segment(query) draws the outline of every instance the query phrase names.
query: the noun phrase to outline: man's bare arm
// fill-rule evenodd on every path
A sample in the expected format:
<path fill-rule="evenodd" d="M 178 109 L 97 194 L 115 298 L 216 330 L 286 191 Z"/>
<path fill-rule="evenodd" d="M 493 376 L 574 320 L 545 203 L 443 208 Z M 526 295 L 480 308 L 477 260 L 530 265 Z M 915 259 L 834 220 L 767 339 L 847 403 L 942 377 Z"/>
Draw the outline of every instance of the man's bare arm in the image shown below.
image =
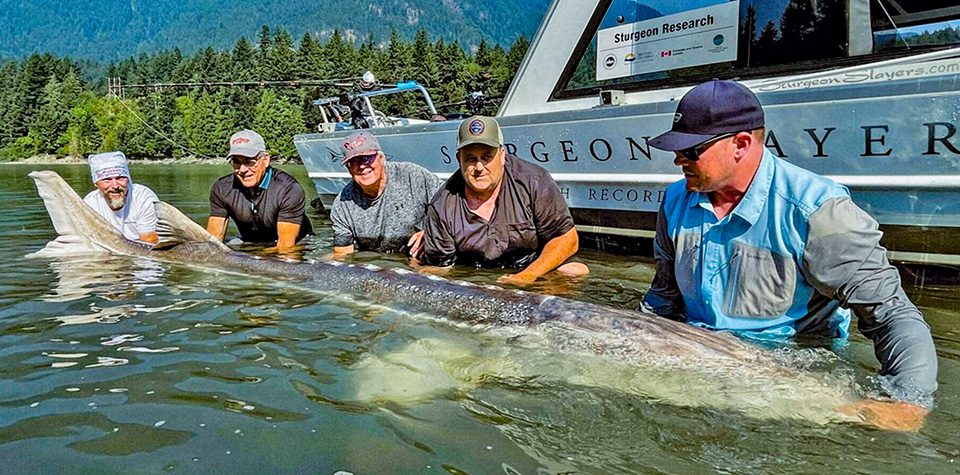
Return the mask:
<path fill-rule="evenodd" d="M 206 229 L 210 234 L 222 241 L 225 237 L 228 224 L 227 218 L 223 217 L 209 216 Z"/>
<path fill-rule="evenodd" d="M 539 256 L 527 267 L 518 273 L 503 276 L 497 281 L 503 283 L 526 284 L 532 282 L 544 274 L 555 269 L 576 253 L 579 247 L 579 240 L 576 228 L 572 228 L 566 233 L 547 242 Z"/>
<path fill-rule="evenodd" d="M 278 236 L 277 245 L 276 247 L 278 252 L 283 252 L 293 248 L 296 243 L 296 239 L 299 233 L 301 224 L 280 221 L 277 224 Z"/>
<path fill-rule="evenodd" d="M 159 242 L 159 238 L 156 231 L 150 231 L 144 232 L 139 234 L 139 240 L 145 242 L 155 244 Z"/>

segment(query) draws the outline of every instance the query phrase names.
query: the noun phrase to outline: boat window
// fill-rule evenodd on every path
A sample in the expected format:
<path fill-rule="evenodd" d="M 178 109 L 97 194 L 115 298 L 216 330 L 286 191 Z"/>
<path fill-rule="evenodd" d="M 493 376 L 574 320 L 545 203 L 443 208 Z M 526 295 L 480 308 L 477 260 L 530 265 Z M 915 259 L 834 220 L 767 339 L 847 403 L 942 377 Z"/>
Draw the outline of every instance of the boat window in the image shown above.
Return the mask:
<path fill-rule="evenodd" d="M 665 88 L 697 83 L 712 78 L 752 78 L 801 73 L 856 61 L 863 61 L 862 57 L 902 49 L 957 44 L 959 7 L 952 5 L 957 0 L 604 0 L 591 20 L 554 91 L 554 99 L 588 96 L 609 88 L 629 90 Z"/>
<path fill-rule="evenodd" d="M 960 44 L 960 6 L 956 6 L 956 0 L 872 0 L 876 7 L 871 9 L 871 22 L 873 30 L 875 48 L 879 51 L 895 49 L 905 49 L 929 46 L 936 46 Z"/>

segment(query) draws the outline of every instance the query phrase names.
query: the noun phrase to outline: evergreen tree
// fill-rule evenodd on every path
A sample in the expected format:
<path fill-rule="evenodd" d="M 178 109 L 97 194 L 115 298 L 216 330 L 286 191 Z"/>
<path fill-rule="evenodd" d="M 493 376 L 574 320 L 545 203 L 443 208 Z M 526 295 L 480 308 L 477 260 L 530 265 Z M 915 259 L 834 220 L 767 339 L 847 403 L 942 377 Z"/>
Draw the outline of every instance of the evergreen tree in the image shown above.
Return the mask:
<path fill-rule="evenodd" d="M 493 64 L 493 60 L 492 53 L 490 49 L 485 40 L 481 40 L 474 55 L 474 62 L 480 67 L 485 69 L 491 67 Z"/>
<path fill-rule="evenodd" d="M 502 47 L 481 42 L 476 55 L 469 57 L 459 43 L 446 44 L 442 39 L 431 45 L 424 30 L 420 30 L 412 42 L 403 41 L 396 29 L 385 46 L 369 34 L 359 48 L 336 31 L 323 46 L 312 35 L 305 35 L 296 50 L 287 31 L 262 27 L 256 49 L 245 39 L 238 40 L 230 52 L 208 47 L 186 56 L 177 49 L 132 57 L 106 64 L 83 63 L 89 82 L 85 82 L 79 65 L 69 59 L 37 54 L 19 61 L 0 62 L 0 73 L 5 78 L 0 87 L 0 160 L 38 153 L 64 153 L 79 156 L 106 150 L 122 150 L 132 158 L 148 159 L 195 154 L 216 157 L 223 156 L 227 136 L 240 128 L 253 128 L 264 134 L 279 158 L 296 157 L 292 136 L 320 120 L 318 108 L 311 103 L 317 97 L 338 96 L 344 90 L 331 86 L 312 90 L 212 87 L 201 89 L 126 90 L 126 100 L 106 96 L 106 76 L 122 78 L 125 83 L 243 81 L 273 79 L 356 78 L 369 69 L 384 83 L 414 79 L 429 88 L 435 103 L 462 102 L 468 91 L 481 91 L 491 96 L 504 93 L 530 42 L 521 35 L 506 53 Z M 376 98 L 373 105 L 388 115 L 410 116 L 426 108 L 418 94 L 403 94 L 389 98 Z M 937 41 L 932 32 L 920 41 Z M 770 23 L 771 39 L 778 36 Z"/>
<path fill-rule="evenodd" d="M 234 132 L 229 126 L 233 119 L 223 108 L 223 93 L 212 94 L 204 92 L 186 96 L 182 96 L 177 99 L 177 106 L 178 116 L 174 123 L 174 127 L 179 143 L 183 144 L 188 150 L 176 150 L 174 155 L 192 154 L 204 157 L 217 157 L 226 155 L 225 145 L 230 134 Z"/>
<path fill-rule="evenodd" d="M 428 41 L 425 30 L 422 29 L 418 31 L 413 44 L 412 53 L 413 77 L 411 78 L 428 88 L 435 86 L 439 80 L 440 73 L 433 47 Z"/>
<path fill-rule="evenodd" d="M 183 56 L 179 48 L 175 48 L 171 54 L 171 71 L 169 76 L 167 77 L 170 82 L 185 82 L 186 80 L 183 74 L 183 70 L 186 60 Z"/>
<path fill-rule="evenodd" d="M 306 132 L 301 107 L 299 101 L 295 102 L 290 101 L 267 89 L 261 95 L 261 99 L 254 112 L 252 128 L 262 135 L 269 149 L 274 157 L 286 159 L 296 158 L 298 155 L 293 143 L 293 135 Z"/>
<path fill-rule="evenodd" d="M 232 52 L 231 59 L 231 68 L 233 81 L 251 81 L 255 79 L 258 67 L 257 62 L 257 53 L 244 36 L 237 41 Z"/>
<path fill-rule="evenodd" d="M 377 43 L 372 32 L 361 45 L 357 53 L 357 68 L 355 72 L 348 73 L 347 76 L 358 76 L 367 71 L 375 72 L 377 78 L 383 77 L 387 70 L 387 59 L 382 49 Z"/>
<path fill-rule="evenodd" d="M 124 151 L 128 157 L 140 159 L 159 159 L 172 157 L 174 146 L 171 142 L 174 132 L 173 125 L 177 108 L 172 94 L 168 92 L 153 92 L 140 98 L 132 106 L 138 115 L 138 119 L 132 123 L 125 137 L 124 144 Z"/>
<path fill-rule="evenodd" d="M 6 78 L 0 82 L 0 148 L 10 145 L 14 140 L 22 135 L 22 130 L 23 112 L 25 107 L 22 81 L 20 81 L 20 67 L 15 61 L 9 61 L 0 66 L 0 77 Z"/>
<path fill-rule="evenodd" d="M 274 80 L 292 80 L 302 78 L 302 71 L 300 70 L 294 43 L 288 32 L 282 28 L 278 28 L 275 33 L 273 43 L 273 47 L 269 57 L 269 66 L 270 74 L 269 79 Z"/>
<path fill-rule="evenodd" d="M 306 79 L 327 78 L 330 72 L 326 60 L 323 55 L 323 49 L 319 42 L 310 34 L 305 34 L 300 42 L 297 57 L 301 74 L 300 78 Z"/>
<path fill-rule="evenodd" d="M 353 46 L 344 42 L 339 30 L 334 30 L 331 38 L 324 47 L 324 55 L 335 73 L 335 77 L 343 77 L 358 76 L 363 73 L 356 66 L 356 59 L 354 56 Z"/>
<path fill-rule="evenodd" d="M 515 74 L 519 69 L 529 47 L 529 41 L 525 35 L 520 35 L 511 46 L 506 55 L 506 65 L 511 75 Z"/>
<path fill-rule="evenodd" d="M 36 153 L 49 154 L 56 154 L 62 145 L 59 140 L 66 131 L 70 121 L 70 110 L 68 99 L 64 93 L 64 84 L 54 77 L 50 79 L 45 87 L 40 98 L 40 105 L 31 123 L 28 133 Z"/>
<path fill-rule="evenodd" d="M 385 69 L 388 74 L 380 78 L 381 82 L 387 81 L 393 83 L 409 80 L 413 75 L 411 53 L 408 46 L 402 42 L 396 29 L 391 31 L 391 37 L 387 47 Z M 416 108 L 415 96 L 411 94 L 397 94 L 380 101 L 379 109 L 387 115 L 410 115 Z"/>
<path fill-rule="evenodd" d="M 257 72 L 256 77 L 257 80 L 266 80 L 270 79 L 271 70 L 270 65 L 270 58 L 272 54 L 273 44 L 270 29 L 267 25 L 263 25 L 258 38 Z"/>
<path fill-rule="evenodd" d="M 120 99 L 116 97 L 106 97 L 95 101 L 93 113 L 94 126 L 97 131 L 97 136 L 92 141 L 97 144 L 95 152 L 118 150 L 123 150 L 124 139 L 131 125 L 133 118 L 128 110 L 128 106 Z"/>
<path fill-rule="evenodd" d="M 83 157 L 92 153 L 97 149 L 99 143 L 95 119 L 96 104 L 99 99 L 87 90 L 81 94 L 75 105 L 70 111 L 69 125 L 61 140 L 63 144 L 63 151 L 67 156 Z"/>
<path fill-rule="evenodd" d="M 444 46 L 443 41 L 439 39 L 434 48 L 438 56 L 439 84 L 436 102 L 441 103 L 456 103 L 465 99 L 467 94 L 466 67 L 466 58 L 464 52 L 459 43 L 454 42 L 448 46 Z"/>
<path fill-rule="evenodd" d="M 511 80 L 514 71 L 508 68 L 506 54 L 500 45 L 496 45 L 490 51 L 488 62 L 491 64 L 487 67 L 486 76 L 488 79 L 485 87 L 489 95 L 493 97 L 500 97 L 505 94 Z"/>
<path fill-rule="evenodd" d="M 790 0 L 783 13 L 780 25 L 780 54 L 785 57 L 804 59 L 820 56 L 819 45 L 814 45 L 810 43 L 818 19 L 817 14 L 809 0 Z"/>
<path fill-rule="evenodd" d="M 44 89 L 53 75 L 52 70 L 56 61 L 50 54 L 39 55 L 35 54 L 28 57 L 23 66 L 19 77 L 22 108 L 21 117 L 10 125 L 13 129 L 13 135 L 20 137 L 27 135 L 28 129 L 32 120 L 40 106 Z"/>
<path fill-rule="evenodd" d="M 772 64 L 776 57 L 776 49 L 779 42 L 779 34 L 775 25 L 772 21 L 768 21 L 760 32 L 756 42 L 752 59 L 754 65 L 767 65 Z"/>

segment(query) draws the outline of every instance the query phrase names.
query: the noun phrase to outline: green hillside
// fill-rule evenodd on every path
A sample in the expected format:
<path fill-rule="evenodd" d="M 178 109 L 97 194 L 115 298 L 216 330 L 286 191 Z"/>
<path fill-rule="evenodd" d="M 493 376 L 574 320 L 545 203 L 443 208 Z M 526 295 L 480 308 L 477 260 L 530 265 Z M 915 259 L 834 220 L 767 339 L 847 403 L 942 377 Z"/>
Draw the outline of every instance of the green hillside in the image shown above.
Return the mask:
<path fill-rule="evenodd" d="M 0 22 L 6 26 L 0 30 L 0 58 L 22 58 L 33 53 L 49 53 L 81 60 L 111 61 L 177 47 L 186 54 L 208 46 L 218 49 L 231 48 L 241 36 L 253 40 L 263 25 L 283 28 L 297 39 L 308 33 L 321 41 L 327 40 L 335 29 L 339 29 L 347 40 L 365 41 L 372 35 L 375 42 L 387 42 L 393 28 L 404 38 L 412 39 L 418 30 L 426 30 L 432 40 L 456 41 L 467 47 L 474 47 L 484 40 L 489 44 L 508 46 L 521 35 L 532 37 L 551 0 L 314 0 L 309 2 L 285 0 L 79 0 L 35 0 L 28 2 L 16 0 L 0 0 Z"/>

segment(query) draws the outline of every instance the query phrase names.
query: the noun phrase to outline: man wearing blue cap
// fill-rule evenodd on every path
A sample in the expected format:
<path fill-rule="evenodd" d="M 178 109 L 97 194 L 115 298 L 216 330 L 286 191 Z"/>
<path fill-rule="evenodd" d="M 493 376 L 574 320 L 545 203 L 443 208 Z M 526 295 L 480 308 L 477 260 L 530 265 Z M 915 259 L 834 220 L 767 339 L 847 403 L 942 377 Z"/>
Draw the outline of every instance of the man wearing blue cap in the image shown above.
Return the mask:
<path fill-rule="evenodd" d="M 83 200 L 102 216 L 127 239 L 155 244 L 159 241 L 156 229 L 158 218 L 153 204 L 159 200 L 157 196 L 150 188 L 140 184 L 135 184 L 131 178 L 125 155 L 120 150 L 92 155 L 88 158 L 92 179 L 97 189 L 86 195 Z"/>
<path fill-rule="evenodd" d="M 875 353 L 880 362 L 884 390 L 901 402 L 865 401 L 849 409 L 879 426 L 896 429 L 918 429 L 937 388 L 937 358 L 929 328 L 903 291 L 898 273 L 887 259 L 877 222 L 852 201 L 846 187 L 782 160 L 764 148 L 764 113 L 755 94 L 738 82 L 713 80 L 694 87 L 679 102 L 671 130 L 649 141 L 650 146 L 675 153 L 674 163 L 683 170 L 684 179 L 668 187 L 659 212 L 654 247 L 656 274 L 641 307 L 663 316 L 712 329 L 749 333 L 760 338 L 789 337 L 801 333 L 837 338 L 847 338 L 851 311 L 856 314 L 860 331 L 874 342 Z"/>

